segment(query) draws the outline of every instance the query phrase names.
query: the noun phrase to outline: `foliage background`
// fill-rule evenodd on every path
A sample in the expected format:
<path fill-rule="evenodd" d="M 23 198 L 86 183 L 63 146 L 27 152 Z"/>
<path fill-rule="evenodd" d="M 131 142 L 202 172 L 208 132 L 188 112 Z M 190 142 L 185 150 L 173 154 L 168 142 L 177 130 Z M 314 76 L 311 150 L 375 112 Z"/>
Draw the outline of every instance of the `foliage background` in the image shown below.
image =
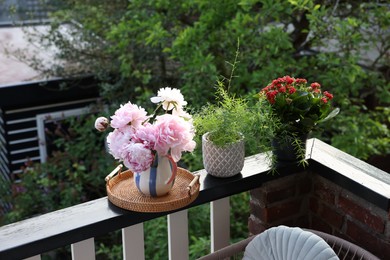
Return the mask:
<path fill-rule="evenodd" d="M 324 89 L 334 93 L 336 106 L 340 107 L 342 113 L 322 126 L 315 136 L 350 154 L 367 161 L 377 155 L 386 156 L 390 155 L 389 110 L 390 96 L 390 7 L 386 1 L 322 0 L 226 0 L 222 1 L 190 0 L 112 0 L 59 0 L 54 2 L 58 11 L 52 13 L 49 33 L 45 35 L 31 35 L 31 41 L 39 41 L 48 47 L 56 46 L 58 59 L 48 68 L 37 59 L 25 60 L 45 74 L 58 76 L 93 75 L 100 81 L 101 95 L 108 107 L 106 112 L 109 116 L 118 105 L 129 100 L 144 107 L 148 107 L 148 100 L 158 88 L 168 86 L 180 88 L 194 112 L 208 102 L 214 102 L 214 83 L 219 76 L 228 77 L 231 71 L 228 62 L 234 59 L 237 40 L 240 39 L 240 54 L 231 93 L 253 100 L 254 95 L 274 78 L 286 75 L 307 78 L 309 82 L 319 81 Z M 47 164 L 28 168 L 23 181 L 25 192 L 12 199 L 15 207 L 6 219 L 12 221 L 78 203 L 104 195 L 104 185 L 100 182 L 113 166 L 113 161 L 101 150 L 104 136 L 94 134 L 92 127 L 93 117 L 74 122 L 73 127 L 77 133 L 71 142 L 59 142 L 60 152 Z M 191 257 L 197 256 L 208 243 L 207 234 L 196 233 L 208 229 L 204 216 L 207 208 L 189 213 L 195 220 L 191 224 L 195 233 L 191 234 Z M 233 199 L 233 215 L 243 221 L 233 221 L 233 237 L 240 238 L 246 235 L 247 202 L 248 194 Z M 152 241 L 146 248 L 155 246 L 166 247 L 155 243 L 163 232 L 159 232 L 162 220 L 157 220 L 147 229 Z M 192 170 L 202 168 L 199 150 L 183 159 L 183 163 Z M 101 258 L 115 258 L 116 251 L 103 242 L 98 251 Z M 166 256 L 155 255 L 156 259 Z"/>
<path fill-rule="evenodd" d="M 389 47 L 389 4 L 385 1 L 275 0 L 228 0 L 224 1 L 184 0 L 175 1 L 163 0 L 135 0 L 130 2 L 123 0 L 110 1 L 108 6 L 104 0 L 71 0 L 54 1 L 59 7 L 59 11 L 52 13 L 49 33 L 36 39 L 49 46 L 55 45 L 58 49 L 58 63 L 43 72 L 49 75 L 77 75 L 94 74 L 101 82 L 102 95 L 112 106 L 130 100 L 139 103 L 145 101 L 161 86 L 179 87 L 195 109 L 214 99 L 214 83 L 219 76 L 228 77 L 230 72 L 228 61 L 234 61 L 237 39 L 241 42 L 239 61 L 236 72 L 237 78 L 230 92 L 240 95 L 250 95 L 257 92 L 274 78 L 285 75 L 307 78 L 309 82 L 318 81 L 327 90 L 335 94 L 336 105 L 341 108 L 341 114 L 326 125 L 322 139 L 351 154 L 365 160 L 376 154 L 389 154 L 389 79 Z M 42 63 L 33 59 L 33 64 L 42 69 Z"/>

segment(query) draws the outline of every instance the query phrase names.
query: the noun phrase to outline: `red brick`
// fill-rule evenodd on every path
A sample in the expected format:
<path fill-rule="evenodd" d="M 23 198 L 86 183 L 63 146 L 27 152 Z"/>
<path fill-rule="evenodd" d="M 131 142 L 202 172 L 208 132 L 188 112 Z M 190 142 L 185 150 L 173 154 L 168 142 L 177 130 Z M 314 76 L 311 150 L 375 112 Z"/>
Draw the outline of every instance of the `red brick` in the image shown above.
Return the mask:
<path fill-rule="evenodd" d="M 250 211 L 253 216 L 263 221 L 264 221 L 264 214 L 265 208 L 259 205 L 256 201 L 252 200 L 251 199 L 249 203 L 250 209 Z"/>
<path fill-rule="evenodd" d="M 293 227 L 294 226 L 305 228 L 309 228 L 310 227 L 309 222 L 308 216 L 307 215 L 303 215 L 305 216 L 298 217 L 294 223 Z"/>
<path fill-rule="evenodd" d="M 384 234 L 385 236 L 388 240 L 390 243 L 390 221 L 387 221 L 385 230 Z"/>
<path fill-rule="evenodd" d="M 277 226 L 282 225 L 289 226 L 293 227 L 291 226 L 296 226 L 295 223 L 294 219 L 292 218 L 288 218 L 290 219 L 285 219 L 280 221 L 274 222 L 272 222 L 272 226 Z"/>
<path fill-rule="evenodd" d="M 291 186 L 295 186 L 296 182 L 297 184 L 297 179 L 298 175 L 290 175 L 288 176 L 282 177 L 272 181 L 270 181 L 264 184 L 263 184 L 262 188 L 263 187 L 270 191 L 288 187 Z"/>
<path fill-rule="evenodd" d="M 265 197 L 264 190 L 263 188 L 255 188 L 257 189 L 250 190 L 250 194 L 251 200 L 255 200 L 260 202 L 261 201 L 265 201 Z"/>
<path fill-rule="evenodd" d="M 335 208 L 333 208 L 329 207 L 324 204 L 320 204 L 320 208 L 318 212 L 318 214 L 324 221 L 332 226 L 337 229 L 341 229 L 343 222 L 343 215 L 340 214 L 335 211 Z"/>
<path fill-rule="evenodd" d="M 305 176 L 299 181 L 298 186 L 298 194 L 307 194 L 311 192 L 312 188 L 312 182 L 310 177 L 309 176 Z"/>
<path fill-rule="evenodd" d="M 266 225 L 257 218 L 252 215 L 251 215 L 248 220 L 248 228 L 251 235 L 258 234 L 262 232 L 268 228 L 268 225 Z"/>
<path fill-rule="evenodd" d="M 295 186 L 288 186 L 290 187 L 285 187 L 280 189 L 269 191 L 265 191 L 266 201 L 267 203 L 271 203 L 281 201 L 288 199 L 290 199 L 295 196 Z"/>
<path fill-rule="evenodd" d="M 318 213 L 319 207 L 318 199 L 313 197 L 310 197 L 309 202 L 309 207 L 310 211 L 314 213 Z"/>
<path fill-rule="evenodd" d="M 367 229 L 363 226 L 357 224 L 352 221 L 348 220 L 347 223 L 346 235 L 356 244 L 371 252 L 376 255 L 381 255 L 382 246 L 384 245 L 383 241 L 380 240 L 371 233 L 367 232 Z"/>
<path fill-rule="evenodd" d="M 320 199 L 318 200 L 324 201 L 330 204 L 334 204 L 335 203 L 336 195 L 338 195 L 338 190 L 335 189 L 325 183 L 321 181 L 317 181 L 314 185 L 314 195 Z M 322 179 L 318 179 L 316 180 L 320 180 Z"/>
<path fill-rule="evenodd" d="M 327 233 L 332 234 L 332 229 L 330 225 L 325 222 L 321 219 L 314 215 L 312 215 L 311 218 L 311 229 L 317 230 L 320 231 Z"/>
<path fill-rule="evenodd" d="M 345 212 L 345 214 L 349 215 L 371 228 L 377 232 L 383 234 L 385 228 L 385 224 L 384 220 L 380 217 L 372 214 L 370 210 L 370 209 L 367 208 L 360 205 L 355 201 L 346 196 L 342 195 L 339 199 L 338 203 L 338 207 Z"/>
<path fill-rule="evenodd" d="M 296 190 L 296 186 L 297 180 L 295 176 L 288 176 L 272 181 L 266 183 L 262 185 L 263 192 L 266 197 L 264 198 L 270 203 L 284 200 L 295 196 Z"/>
<path fill-rule="evenodd" d="M 378 256 L 382 258 L 383 259 L 385 259 L 389 257 L 390 255 L 390 242 L 386 242 L 382 241 L 381 244 L 381 248 L 382 248 L 380 253 L 378 253 Z"/>
<path fill-rule="evenodd" d="M 294 200 L 292 201 L 286 202 L 275 205 L 266 209 L 266 222 L 272 222 L 291 217 L 299 213 L 300 213 L 301 205 L 301 200 Z"/>

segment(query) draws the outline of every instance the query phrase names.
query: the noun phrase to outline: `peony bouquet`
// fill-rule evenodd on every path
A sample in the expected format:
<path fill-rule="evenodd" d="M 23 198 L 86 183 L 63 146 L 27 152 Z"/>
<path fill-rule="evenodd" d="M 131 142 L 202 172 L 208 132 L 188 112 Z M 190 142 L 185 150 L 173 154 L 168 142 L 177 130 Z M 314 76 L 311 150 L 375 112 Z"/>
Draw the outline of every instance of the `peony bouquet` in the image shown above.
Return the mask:
<path fill-rule="evenodd" d="M 267 86 L 260 91 L 260 97 L 264 97 L 271 106 L 273 113 L 279 118 L 284 130 L 285 130 L 297 133 L 308 133 L 319 123 L 329 119 L 337 115 L 339 111 L 339 108 L 333 110 L 331 106 L 331 100 L 333 99 L 333 95 L 327 91 L 322 91 L 320 84 L 316 82 L 309 84 L 306 79 L 300 78 L 294 78 L 289 76 L 285 76 L 274 80 Z"/>
<path fill-rule="evenodd" d="M 171 156 L 175 162 L 179 161 L 183 152 L 192 152 L 196 145 L 194 140 L 195 132 L 192 121 L 192 117 L 184 109 L 187 103 L 179 90 L 166 87 L 159 90 L 156 97 L 151 97 L 151 102 L 156 103 L 157 107 L 152 115 L 148 115 L 145 109 L 130 102 L 120 106 L 111 117 L 111 123 L 106 117 L 100 117 L 95 120 L 95 128 L 100 131 L 105 131 L 110 125 L 114 130 L 107 135 L 107 142 L 109 152 L 114 158 L 124 163 L 126 167 L 135 172 L 141 172 L 150 168 L 156 154 L 160 156 Z M 165 111 L 161 116 L 156 113 L 160 111 Z"/>

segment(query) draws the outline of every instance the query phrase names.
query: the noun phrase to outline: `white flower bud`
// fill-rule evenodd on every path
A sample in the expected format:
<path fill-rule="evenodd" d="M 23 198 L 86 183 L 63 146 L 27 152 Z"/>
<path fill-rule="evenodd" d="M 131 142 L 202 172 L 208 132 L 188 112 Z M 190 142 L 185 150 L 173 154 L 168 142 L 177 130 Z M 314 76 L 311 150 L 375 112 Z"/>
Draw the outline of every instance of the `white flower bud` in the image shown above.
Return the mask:
<path fill-rule="evenodd" d="M 109 122 L 107 118 L 103 117 L 100 117 L 96 119 L 95 123 L 95 127 L 98 131 L 102 132 L 105 131 L 108 127 L 109 126 Z"/>

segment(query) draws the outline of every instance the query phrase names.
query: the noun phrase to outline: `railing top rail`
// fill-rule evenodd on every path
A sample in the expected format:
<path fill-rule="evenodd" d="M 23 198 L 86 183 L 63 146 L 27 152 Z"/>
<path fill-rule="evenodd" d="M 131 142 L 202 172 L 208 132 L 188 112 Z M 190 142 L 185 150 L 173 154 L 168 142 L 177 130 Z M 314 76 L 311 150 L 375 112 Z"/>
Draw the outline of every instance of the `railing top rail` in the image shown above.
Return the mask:
<path fill-rule="evenodd" d="M 19 258 L 39 254 L 41 247 L 49 250 L 80 241 L 91 237 L 95 237 L 106 233 L 162 216 L 166 215 L 171 212 L 153 213 L 138 213 L 121 209 L 111 204 L 106 197 L 67 208 L 8 225 L 0 228 L 0 259 Z M 390 198 L 389 190 L 390 184 L 390 176 L 386 173 L 338 150 L 316 139 L 309 139 L 307 145 L 307 156 L 310 160 L 308 170 L 315 170 L 325 177 L 336 181 L 359 195 L 383 208 L 388 209 Z M 192 207 L 259 187 L 264 182 L 284 176 L 302 171 L 303 169 L 295 166 L 281 167 L 278 174 L 269 173 L 270 167 L 265 153 L 247 157 L 244 168 L 240 174 L 234 177 L 223 179 L 218 179 L 208 175 L 203 169 L 195 173 L 200 174 L 201 187 L 199 195 L 195 201 L 187 207 Z M 364 176 L 368 177 L 368 184 L 364 182 Z"/>
<path fill-rule="evenodd" d="M 8 259 L 16 256 L 22 257 L 39 254 L 39 248 L 46 248 L 49 250 L 80 241 L 91 237 L 95 237 L 116 230 L 162 216 L 166 215 L 170 212 L 154 213 L 140 213 L 120 209 L 108 201 L 107 197 L 102 198 L 56 211 L 5 226 L 0 228 L 0 259 Z M 244 169 L 238 176 L 226 179 L 217 179 L 206 174 L 204 170 L 195 172 L 201 175 L 200 180 L 201 183 L 200 192 L 197 198 L 189 207 L 193 207 L 199 205 L 248 190 L 258 187 L 261 183 L 279 177 L 268 174 L 269 168 L 266 162 L 266 154 L 260 154 L 246 158 Z M 104 185 L 104 179 L 101 184 Z M 299 171 L 298 167 L 295 171 Z"/>

